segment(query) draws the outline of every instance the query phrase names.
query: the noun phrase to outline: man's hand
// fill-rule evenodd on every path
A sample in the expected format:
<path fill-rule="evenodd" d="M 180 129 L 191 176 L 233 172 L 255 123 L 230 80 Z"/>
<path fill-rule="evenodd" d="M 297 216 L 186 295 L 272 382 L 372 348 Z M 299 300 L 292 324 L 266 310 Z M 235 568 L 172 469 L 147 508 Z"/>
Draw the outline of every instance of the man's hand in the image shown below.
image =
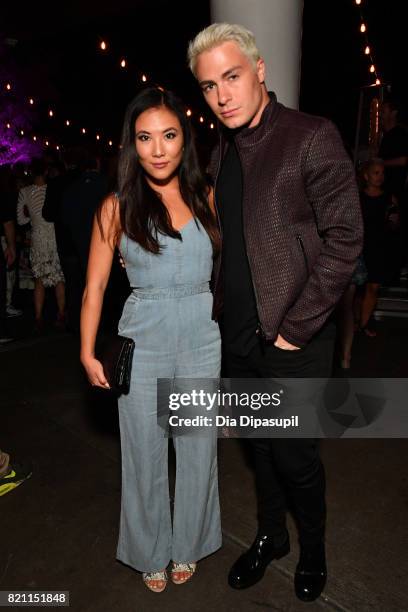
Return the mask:
<path fill-rule="evenodd" d="M 298 350 L 301 348 L 294 345 L 293 345 L 288 342 L 279 334 L 278 335 L 273 345 L 280 349 L 285 350 L 291 351 Z"/>

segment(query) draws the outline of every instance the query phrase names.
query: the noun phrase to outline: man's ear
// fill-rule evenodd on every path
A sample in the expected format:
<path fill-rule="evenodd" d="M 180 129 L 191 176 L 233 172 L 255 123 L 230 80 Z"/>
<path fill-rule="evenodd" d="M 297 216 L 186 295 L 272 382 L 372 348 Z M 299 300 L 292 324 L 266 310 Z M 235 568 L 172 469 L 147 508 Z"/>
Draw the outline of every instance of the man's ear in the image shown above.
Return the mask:
<path fill-rule="evenodd" d="M 266 72 L 265 65 L 263 58 L 259 58 L 257 61 L 256 67 L 256 71 L 258 78 L 258 79 L 261 84 L 265 82 L 265 76 Z"/>

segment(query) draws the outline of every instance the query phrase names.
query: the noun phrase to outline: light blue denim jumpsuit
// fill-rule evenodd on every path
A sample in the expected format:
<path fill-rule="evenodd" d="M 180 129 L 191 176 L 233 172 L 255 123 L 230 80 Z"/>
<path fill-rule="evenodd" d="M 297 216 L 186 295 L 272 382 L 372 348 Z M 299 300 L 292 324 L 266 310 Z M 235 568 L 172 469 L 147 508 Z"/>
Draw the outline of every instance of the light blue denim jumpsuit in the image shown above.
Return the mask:
<path fill-rule="evenodd" d="M 181 230 L 182 241 L 159 234 L 162 252 L 157 256 L 123 235 L 120 245 L 132 291 L 125 305 L 119 325 L 119 333 L 135 340 L 130 393 L 119 398 L 119 413 L 122 455 L 122 497 L 120 531 L 117 555 L 118 559 L 140 571 L 146 572 L 163 570 L 171 560 L 178 562 L 194 562 L 212 553 L 221 546 L 221 533 L 217 475 L 217 434 L 203 436 L 183 435 L 173 438 L 177 461 L 173 524 L 171 519 L 168 478 L 168 439 L 157 423 L 157 378 L 175 378 L 173 390 L 177 391 L 177 377 L 192 378 L 218 378 L 220 373 L 220 336 L 218 326 L 211 318 L 212 296 L 209 287 L 212 265 L 212 247 L 209 237 L 201 224 L 192 218 Z"/>

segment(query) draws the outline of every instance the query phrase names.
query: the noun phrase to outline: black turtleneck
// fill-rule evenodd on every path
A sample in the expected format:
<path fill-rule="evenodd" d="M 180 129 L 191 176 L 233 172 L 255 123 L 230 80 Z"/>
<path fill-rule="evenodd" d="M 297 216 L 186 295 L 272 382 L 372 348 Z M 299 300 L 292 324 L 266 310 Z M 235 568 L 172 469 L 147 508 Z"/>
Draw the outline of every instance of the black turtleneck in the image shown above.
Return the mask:
<path fill-rule="evenodd" d="M 256 329 L 258 322 L 258 317 L 251 274 L 246 249 L 243 227 L 242 203 L 243 189 L 242 170 L 238 152 L 232 137 L 229 142 L 229 147 L 222 164 L 216 187 L 216 197 L 221 221 L 223 237 L 222 257 L 224 286 L 223 290 L 224 298 L 224 305 L 223 316 L 221 321 L 224 345 L 227 351 L 245 357 L 257 343 Z"/>

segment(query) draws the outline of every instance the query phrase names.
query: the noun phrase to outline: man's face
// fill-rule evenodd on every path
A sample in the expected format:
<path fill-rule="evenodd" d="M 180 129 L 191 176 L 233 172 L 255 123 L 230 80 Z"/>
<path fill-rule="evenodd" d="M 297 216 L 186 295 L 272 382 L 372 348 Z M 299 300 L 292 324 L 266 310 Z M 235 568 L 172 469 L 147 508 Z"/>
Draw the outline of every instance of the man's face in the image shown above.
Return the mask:
<path fill-rule="evenodd" d="M 198 55 L 196 65 L 196 75 L 206 101 L 216 116 L 227 128 L 234 129 L 244 126 L 252 127 L 258 124 L 262 113 L 269 99 L 266 89 L 263 84 L 265 75 L 264 63 L 262 59 L 257 60 L 256 69 L 234 41 L 228 41 Z"/>

